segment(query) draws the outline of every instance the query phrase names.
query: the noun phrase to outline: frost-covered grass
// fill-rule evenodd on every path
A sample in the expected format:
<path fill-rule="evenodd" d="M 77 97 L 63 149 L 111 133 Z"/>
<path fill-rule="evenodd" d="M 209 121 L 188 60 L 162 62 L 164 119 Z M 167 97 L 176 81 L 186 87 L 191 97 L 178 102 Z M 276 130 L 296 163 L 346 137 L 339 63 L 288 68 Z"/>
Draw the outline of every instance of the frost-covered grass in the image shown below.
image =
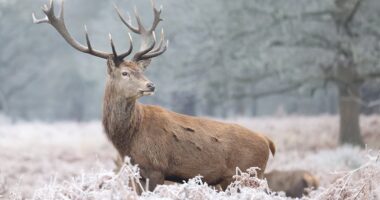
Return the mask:
<path fill-rule="evenodd" d="M 113 173 L 115 152 L 103 134 L 101 124 L 97 122 L 82 123 L 64 122 L 50 124 L 35 122 L 21 122 L 14 124 L 2 119 L 0 126 L 0 199 L 143 199 L 286 199 L 269 192 L 265 181 L 261 181 L 251 176 L 247 173 L 239 173 L 236 181 L 227 192 L 219 192 L 208 186 L 197 177 L 184 184 L 164 185 L 159 187 L 153 192 L 146 192 L 140 197 L 136 195 L 135 189 L 141 187 L 136 179 L 138 175 L 138 168 L 127 163 L 118 174 Z M 232 120 L 253 130 L 267 134 L 274 140 L 277 146 L 277 153 L 274 159 L 270 160 L 267 170 L 276 169 L 304 169 L 310 171 L 320 179 L 321 185 L 320 189 L 311 193 L 310 199 L 339 199 L 343 196 L 347 199 L 380 199 L 380 162 L 376 150 L 370 152 L 347 146 L 343 147 L 337 147 L 337 117 L 331 116 L 309 117 L 293 116 L 293 117 L 238 119 Z M 363 134 L 366 141 L 372 149 L 378 149 L 380 144 L 380 116 L 363 116 L 361 121 Z M 135 180 L 132 185 L 130 180 Z"/>
<path fill-rule="evenodd" d="M 271 192 L 266 181 L 256 178 L 256 173 L 254 168 L 248 169 L 246 173 L 238 170 L 234 177 L 235 181 L 228 187 L 226 191 L 219 191 L 203 182 L 200 177 L 196 177 L 183 184 L 160 185 L 153 192 L 149 192 L 145 186 L 139 180 L 139 170 L 137 166 L 131 164 L 127 161 L 121 169 L 119 173 L 115 174 L 111 172 L 101 172 L 90 174 L 84 174 L 69 182 L 66 181 L 61 184 L 52 183 L 34 192 L 33 200 L 97 199 L 181 199 L 194 199 L 198 200 L 209 199 L 229 199 L 238 200 L 242 199 L 261 200 L 273 199 L 276 200 L 289 199 L 282 193 Z M 326 187 L 322 187 L 315 191 L 311 192 L 310 196 L 304 197 L 306 199 L 378 199 L 380 194 L 380 186 L 378 186 L 380 179 L 380 154 L 371 154 L 371 152 L 367 152 L 366 157 L 366 162 L 359 167 L 350 171 L 340 172 L 335 172 L 337 178 Z M 144 191 L 140 197 L 136 191 L 140 189 Z"/>

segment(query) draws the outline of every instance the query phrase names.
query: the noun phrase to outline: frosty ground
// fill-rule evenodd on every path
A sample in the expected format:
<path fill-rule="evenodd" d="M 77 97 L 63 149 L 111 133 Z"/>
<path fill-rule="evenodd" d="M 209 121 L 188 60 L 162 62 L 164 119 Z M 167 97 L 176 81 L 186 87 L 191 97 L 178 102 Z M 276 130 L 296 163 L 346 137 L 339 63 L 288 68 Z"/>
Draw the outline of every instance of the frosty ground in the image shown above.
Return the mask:
<path fill-rule="evenodd" d="M 252 181 L 259 181 L 251 188 L 239 181 L 238 187 L 243 188 L 239 193 L 233 190 L 227 192 L 217 192 L 196 179 L 187 184 L 165 186 L 159 187 L 154 193 L 147 193 L 138 198 L 129 184 L 125 183 L 123 179 L 131 178 L 133 170 L 116 175 L 112 172 L 116 153 L 104 135 L 100 121 L 83 123 L 67 122 L 46 123 L 38 122 L 22 122 L 12 123 L 3 118 L 0 123 L 0 199 L 111 199 L 107 196 L 117 199 L 155 199 L 159 198 L 176 199 L 186 198 L 191 199 L 238 199 L 242 198 L 259 199 L 285 199 L 281 194 L 272 194 L 265 189 L 265 182 L 248 179 Z M 284 170 L 293 169 L 305 169 L 316 175 L 320 180 L 321 188 L 305 198 L 318 199 L 380 199 L 380 166 L 378 158 L 378 150 L 380 146 L 380 116 L 361 116 L 361 124 L 363 137 L 368 146 L 366 150 L 362 150 L 348 146 L 338 147 L 338 118 L 334 116 L 320 116 L 316 117 L 296 116 L 232 119 L 228 122 L 238 123 L 255 131 L 263 133 L 272 138 L 277 147 L 276 157 L 270 159 L 267 170 L 278 169 Z M 138 169 L 128 164 L 127 169 Z"/>

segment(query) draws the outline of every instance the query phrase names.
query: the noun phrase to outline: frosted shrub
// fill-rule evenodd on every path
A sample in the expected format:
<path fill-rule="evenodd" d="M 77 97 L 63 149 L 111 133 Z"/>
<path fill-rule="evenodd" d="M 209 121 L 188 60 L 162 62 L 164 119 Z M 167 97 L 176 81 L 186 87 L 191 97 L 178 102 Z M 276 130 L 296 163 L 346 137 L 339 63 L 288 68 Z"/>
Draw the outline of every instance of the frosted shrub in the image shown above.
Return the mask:
<path fill-rule="evenodd" d="M 128 199 L 138 199 L 137 188 L 138 187 L 144 188 L 139 181 L 140 176 L 138 166 L 130 164 L 130 159 L 126 159 L 125 163 L 117 174 L 110 172 L 101 171 L 100 173 L 87 174 L 83 174 L 80 176 L 75 178 L 71 181 L 66 181 L 61 185 L 56 184 L 55 181 L 41 189 L 36 191 L 33 197 L 33 200 L 64 200 L 71 199 L 76 200 L 109 199 L 119 200 Z"/>
<path fill-rule="evenodd" d="M 236 174 L 233 181 L 226 191 L 219 191 L 202 181 L 202 176 L 197 176 L 182 184 L 160 185 L 151 193 L 146 188 L 140 181 L 139 169 L 137 165 L 132 165 L 129 159 L 125 159 L 125 163 L 117 174 L 101 170 L 100 172 L 84 174 L 75 178 L 71 181 L 66 181 L 61 184 L 57 184 L 53 179 L 50 184 L 36 191 L 32 200 L 51 200 L 55 199 L 60 200 L 76 199 L 87 200 L 107 199 L 122 200 L 139 199 L 143 200 L 158 199 L 182 199 L 197 200 L 210 199 L 235 200 L 239 199 L 266 200 L 272 199 L 276 200 L 291 199 L 284 196 L 283 193 L 278 194 L 270 191 L 266 181 L 257 178 L 256 168 L 251 168 L 244 172 L 239 169 L 236 170 Z M 380 153 L 375 156 L 368 152 L 367 156 L 368 162 L 358 168 L 351 171 L 338 173 L 339 177 L 328 187 L 311 192 L 309 197 L 305 196 L 303 199 L 333 200 L 344 199 L 352 200 L 357 199 L 363 199 L 374 200 L 379 198 L 380 167 Z M 141 189 L 143 192 L 140 197 L 137 191 Z"/>
<path fill-rule="evenodd" d="M 256 168 L 251 168 L 246 171 L 248 172 L 243 172 L 239 169 L 236 170 L 236 174 L 233 178 L 234 180 L 224 193 L 224 191 L 218 191 L 214 188 L 209 186 L 202 181 L 202 177 L 198 176 L 190 180 L 186 183 L 174 185 L 164 185 L 158 186 L 154 192 L 150 196 L 146 196 L 152 199 L 162 198 L 177 199 L 189 199 L 193 200 L 214 199 L 231 199 L 235 200 L 242 199 L 264 200 L 269 199 L 286 199 L 283 197 L 277 196 L 269 192 L 268 186 L 266 181 L 257 178 Z"/>
<path fill-rule="evenodd" d="M 332 184 L 328 188 L 324 189 L 320 192 L 314 192 L 314 199 L 328 199 L 335 200 L 341 199 L 354 200 L 358 199 L 375 200 L 380 198 L 379 194 L 380 184 L 380 152 L 375 155 L 376 156 L 371 155 L 371 151 L 367 153 L 368 162 L 354 170 L 346 172 L 341 172 L 341 176 Z"/>
<path fill-rule="evenodd" d="M 73 199 L 93 200 L 102 199 L 113 199 L 117 200 L 134 199 L 261 199 L 288 199 L 283 194 L 272 193 L 267 189 L 266 182 L 255 177 L 255 171 L 237 171 L 234 181 L 225 192 L 213 187 L 202 181 L 202 177 L 196 177 L 183 184 L 163 185 L 159 186 L 152 192 L 148 192 L 139 180 L 139 171 L 138 166 L 131 165 L 127 159 L 120 173 L 114 173 L 113 155 L 117 153 L 109 143 L 104 135 L 100 122 L 81 123 L 67 122 L 59 122 L 50 124 L 39 122 L 27 122 L 5 123 L 0 121 L 0 199 L 20 200 L 24 199 L 47 200 L 56 199 L 60 200 Z M 273 169 L 284 170 L 296 170 L 300 169 L 309 171 L 320 179 L 321 187 L 303 199 L 331 200 L 340 199 L 380 199 L 380 165 L 377 157 L 371 153 L 350 146 L 336 147 L 335 141 L 337 137 L 337 116 L 308 117 L 300 116 L 293 117 L 277 118 L 243 119 L 236 122 L 263 133 L 269 133 L 273 139 L 277 141 L 278 151 L 275 157 L 270 159 L 267 168 L 267 172 Z M 362 116 L 363 135 L 367 140 L 371 148 L 379 148 L 380 126 L 379 116 Z M 138 196 L 136 190 L 145 190 L 142 196 Z M 340 173 L 331 173 L 338 170 Z"/>
<path fill-rule="evenodd" d="M 258 179 L 256 175 L 256 168 L 251 168 L 244 172 L 239 169 L 234 177 L 234 182 L 230 185 L 226 191 L 217 191 L 214 187 L 210 187 L 207 183 L 203 182 L 201 176 L 197 176 L 182 184 L 162 185 L 158 186 L 153 192 L 149 192 L 143 184 L 139 181 L 140 177 L 138 165 L 132 165 L 127 158 L 119 173 L 107 172 L 103 171 L 96 173 L 83 174 L 75 178 L 71 181 L 65 181 L 61 184 L 57 184 L 53 178 L 50 184 L 38 190 L 34 193 L 33 200 L 86 200 L 109 199 L 119 200 L 142 199 L 188 199 L 192 200 L 217 199 L 285 199 L 279 196 L 276 196 L 270 193 L 266 181 Z M 141 196 L 137 195 L 140 188 L 143 192 Z"/>
<path fill-rule="evenodd" d="M 0 198 L 6 193 L 7 189 L 7 184 L 5 176 L 0 171 Z"/>
<path fill-rule="evenodd" d="M 179 199 L 191 199 L 195 200 L 208 199 L 212 199 L 217 195 L 217 191 L 214 189 L 208 186 L 207 183 L 203 182 L 201 176 L 197 176 L 192 179 L 191 179 L 187 182 L 182 184 L 166 185 L 162 185 L 157 187 L 154 191 L 154 192 L 149 195 L 150 199 L 160 198 Z"/>
<path fill-rule="evenodd" d="M 257 170 L 260 168 L 253 167 L 248 169 L 247 168 L 247 172 L 242 172 L 238 167 L 236 170 L 236 175 L 232 177 L 236 180 L 235 181 L 231 183 L 227 190 L 227 191 L 232 193 L 240 191 L 245 187 L 253 188 L 264 191 L 269 189 L 266 181 L 261 179 L 257 178 Z"/>

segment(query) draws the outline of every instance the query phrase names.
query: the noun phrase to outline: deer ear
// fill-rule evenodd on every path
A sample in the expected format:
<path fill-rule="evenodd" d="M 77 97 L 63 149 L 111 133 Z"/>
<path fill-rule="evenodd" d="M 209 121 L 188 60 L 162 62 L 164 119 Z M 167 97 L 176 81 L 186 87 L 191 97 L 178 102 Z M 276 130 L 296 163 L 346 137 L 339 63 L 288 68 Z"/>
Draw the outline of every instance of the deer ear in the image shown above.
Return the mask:
<path fill-rule="evenodd" d="M 137 62 L 138 65 L 141 69 L 146 70 L 146 69 L 149 65 L 151 61 L 151 59 L 146 59 L 148 60 L 141 60 Z"/>
<path fill-rule="evenodd" d="M 111 74 L 114 68 L 116 68 L 116 66 L 114 58 L 111 56 L 107 59 L 107 73 L 110 74 Z"/>

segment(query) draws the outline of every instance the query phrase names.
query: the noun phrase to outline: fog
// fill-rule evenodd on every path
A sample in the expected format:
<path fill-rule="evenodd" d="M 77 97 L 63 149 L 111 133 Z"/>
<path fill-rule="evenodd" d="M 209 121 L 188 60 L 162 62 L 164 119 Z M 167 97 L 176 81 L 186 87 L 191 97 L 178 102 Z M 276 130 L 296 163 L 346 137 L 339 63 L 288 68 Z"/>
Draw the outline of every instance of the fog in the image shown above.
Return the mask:
<path fill-rule="evenodd" d="M 145 75 L 156 85 L 157 91 L 154 96 L 144 97 L 140 100 L 145 103 L 159 105 L 181 113 L 228 118 L 242 116 L 278 115 L 282 113 L 314 115 L 325 113 L 336 114 L 338 110 L 338 87 L 330 75 L 343 74 L 334 67 L 338 62 L 339 52 L 336 47 L 348 44 L 354 59 L 355 72 L 365 79 L 360 86 L 363 113 L 379 113 L 379 105 L 369 103 L 378 100 L 380 93 L 377 80 L 380 70 L 377 59 L 379 55 L 380 22 L 379 18 L 380 2 L 376 0 L 363 1 L 356 11 L 354 19 L 347 17 L 347 11 L 353 11 L 355 1 L 342 5 L 329 0 L 312 2 L 304 0 L 272 1 L 229 1 L 225 0 L 193 1 L 177 0 L 156 2 L 163 5 L 163 21 L 160 26 L 164 28 L 170 43 L 168 50 L 162 55 L 153 59 Z M 70 47 L 52 27 L 46 24 L 33 24 L 31 15 L 33 11 L 39 19 L 44 16 L 39 6 L 49 2 L 42 0 L 1 0 L 0 5 L 0 52 L 0 112 L 14 119 L 55 121 L 60 120 L 91 120 L 100 118 L 104 86 L 106 77 L 106 61 L 77 51 Z M 133 6 L 137 7 L 145 24 L 151 23 L 152 15 L 150 1 L 139 1 L 65 0 L 65 20 L 69 30 L 75 38 L 85 44 L 83 24 L 87 25 L 94 48 L 111 51 L 108 39 L 108 33 L 112 33 L 118 51 L 128 49 L 127 28 L 122 24 L 111 4 L 115 3 L 124 12 L 133 13 Z M 353 35 L 343 35 L 341 29 L 345 31 L 347 19 L 351 28 L 347 32 Z M 133 34 L 134 41 L 138 45 L 139 35 Z M 55 1 L 57 14 L 60 1 Z"/>
<path fill-rule="evenodd" d="M 140 102 L 159 106 L 179 113 L 210 118 L 179 117 L 171 112 L 161 112 L 151 107 L 137 106 L 131 101 L 121 110 L 119 92 L 115 101 L 109 101 L 105 110 L 113 113 L 104 117 L 101 123 L 103 98 L 108 73 L 106 60 L 80 52 L 71 47 L 49 23 L 33 24 L 32 13 L 39 19 L 45 18 L 41 7 L 50 0 L 0 0 L 0 164 L 0 199 L 133 199 L 189 199 L 193 198 L 204 199 L 289 199 L 269 186 L 267 180 L 258 179 L 253 169 L 236 173 L 235 180 L 226 191 L 218 191 L 208 185 L 198 176 L 181 184 L 159 185 L 154 192 L 145 192 L 139 197 L 135 185 L 140 183 L 138 160 L 167 160 L 170 165 L 177 165 L 185 169 L 199 169 L 210 166 L 206 171 L 221 171 L 224 161 L 211 163 L 215 165 L 189 166 L 171 157 L 159 156 L 163 146 L 169 146 L 170 152 L 186 159 L 190 157 L 217 156 L 229 162 L 230 158 L 245 161 L 252 155 L 261 158 L 264 154 L 246 150 L 247 155 L 233 155 L 243 146 L 244 127 L 251 131 L 265 136 L 273 155 L 269 157 L 265 174 L 279 169 L 284 175 L 293 170 L 306 170 L 299 179 L 291 174 L 290 179 L 285 176 L 286 187 L 291 186 L 294 180 L 302 181 L 302 191 L 307 184 L 310 178 L 315 182 L 320 181 L 320 186 L 302 199 L 380 199 L 380 157 L 379 150 L 380 141 L 380 0 L 238 0 L 157 0 L 156 5 L 162 5 L 162 21 L 156 30 L 163 28 L 170 45 L 166 52 L 152 59 L 144 75 L 156 85 L 155 95 L 139 98 Z M 147 27 L 152 23 L 153 15 L 150 0 L 65 0 L 65 23 L 72 36 L 82 44 L 86 45 L 85 24 L 94 49 L 112 52 L 108 36 L 111 32 L 117 53 L 129 49 L 128 29 L 120 20 L 112 4 L 116 4 L 125 16 L 131 12 L 132 24 L 137 25 L 133 15 L 134 5 L 140 14 L 143 24 Z M 124 60 L 131 60 L 139 49 L 141 37 L 132 32 L 134 51 Z M 123 92 L 128 93 L 139 87 L 131 87 L 142 83 L 138 81 L 123 81 Z M 221 147 L 220 155 L 197 145 L 198 140 L 207 147 Z M 118 151 L 114 141 L 119 139 L 127 151 Z M 57 17 L 62 0 L 55 0 L 54 5 Z M 143 152 L 144 159 L 134 159 L 134 152 Z M 126 156 L 126 163 L 118 163 L 121 156 Z M 176 138 L 179 131 L 184 131 L 185 137 Z M 133 77 L 142 77 L 138 69 Z M 130 164 L 128 156 L 137 162 Z M 218 125 L 208 120 L 223 122 Z M 255 140 L 260 148 L 265 146 Z M 135 67 L 128 66 L 129 72 Z"/>

